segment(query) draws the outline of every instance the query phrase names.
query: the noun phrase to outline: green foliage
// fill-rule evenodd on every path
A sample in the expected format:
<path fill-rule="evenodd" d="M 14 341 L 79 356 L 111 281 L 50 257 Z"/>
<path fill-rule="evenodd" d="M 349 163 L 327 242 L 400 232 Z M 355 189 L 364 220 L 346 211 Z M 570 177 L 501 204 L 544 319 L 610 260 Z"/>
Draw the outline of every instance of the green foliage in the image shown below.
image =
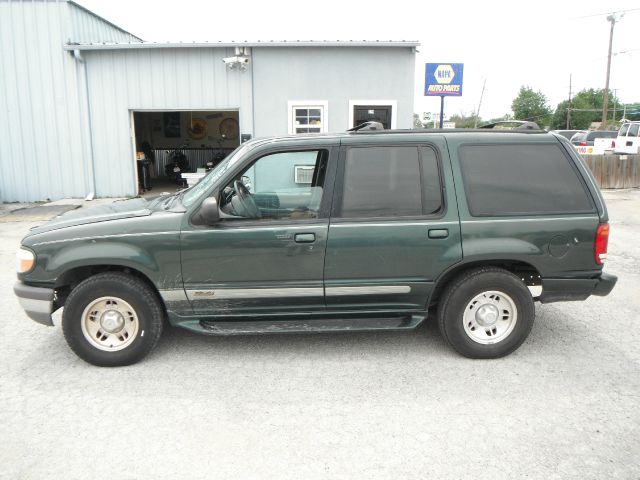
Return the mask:
<path fill-rule="evenodd" d="M 474 128 L 475 122 L 475 114 L 467 115 L 463 112 L 458 113 L 460 114 L 455 114 L 449 117 L 448 121 L 455 122 L 457 128 Z M 479 117 L 478 122 L 479 127 L 483 122 Z"/>
<path fill-rule="evenodd" d="M 631 104 L 626 104 L 626 119 L 629 120 L 636 120 L 636 121 L 640 120 L 640 103 L 635 103 Z M 625 107 L 621 106 L 617 108 L 621 113 L 617 116 L 620 120 L 624 108 Z"/>
<path fill-rule="evenodd" d="M 541 127 L 548 125 L 551 119 L 551 110 L 547 103 L 547 97 L 539 91 L 535 91 L 531 88 L 527 86 L 522 86 L 517 96 L 513 101 L 511 106 L 515 120 L 523 120 L 535 122 Z"/>
<path fill-rule="evenodd" d="M 577 93 L 573 98 L 571 104 L 572 109 L 571 113 L 569 129 L 588 129 L 593 122 L 601 122 L 602 118 L 602 111 L 604 99 L 604 89 L 584 89 Z M 568 99 L 559 103 L 553 116 L 551 125 L 553 129 L 563 129 L 567 128 L 567 109 L 569 105 Z M 622 116 L 622 107 L 617 99 L 610 90 L 608 104 L 609 120 L 613 121 L 614 101 L 616 106 L 616 117 L 618 121 Z"/>

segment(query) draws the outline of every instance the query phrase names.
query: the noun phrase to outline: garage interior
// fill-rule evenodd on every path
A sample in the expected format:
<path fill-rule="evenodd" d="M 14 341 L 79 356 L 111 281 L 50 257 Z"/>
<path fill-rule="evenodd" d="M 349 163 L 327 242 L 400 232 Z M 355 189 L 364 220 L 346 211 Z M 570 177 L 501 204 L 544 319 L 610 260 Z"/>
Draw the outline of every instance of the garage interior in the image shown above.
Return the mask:
<path fill-rule="evenodd" d="M 140 193 L 150 192 L 171 191 L 185 187 L 187 183 L 181 177 L 181 173 L 203 173 L 220 162 L 240 144 L 239 125 L 239 110 L 184 110 L 182 111 L 134 111 L 133 115 L 138 181 Z M 176 164 L 181 167 L 180 173 L 174 171 Z"/>

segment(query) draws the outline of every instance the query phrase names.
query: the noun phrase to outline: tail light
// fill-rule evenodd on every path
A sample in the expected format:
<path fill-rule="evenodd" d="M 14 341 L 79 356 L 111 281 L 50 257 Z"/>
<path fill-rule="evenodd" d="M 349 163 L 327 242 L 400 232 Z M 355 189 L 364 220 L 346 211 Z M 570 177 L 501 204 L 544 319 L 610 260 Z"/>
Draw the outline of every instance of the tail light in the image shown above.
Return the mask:
<path fill-rule="evenodd" d="M 611 147 L 614 148 L 615 148 L 616 144 L 614 139 L 611 143 Z"/>
<path fill-rule="evenodd" d="M 583 146 L 587 146 L 587 142 L 585 141 L 583 141 L 579 143 L 581 144 L 579 145 Z"/>
<path fill-rule="evenodd" d="M 595 261 L 597 265 L 602 265 L 606 258 L 608 242 L 609 234 L 609 223 L 603 223 L 598 226 L 596 233 L 594 248 L 594 255 Z"/>

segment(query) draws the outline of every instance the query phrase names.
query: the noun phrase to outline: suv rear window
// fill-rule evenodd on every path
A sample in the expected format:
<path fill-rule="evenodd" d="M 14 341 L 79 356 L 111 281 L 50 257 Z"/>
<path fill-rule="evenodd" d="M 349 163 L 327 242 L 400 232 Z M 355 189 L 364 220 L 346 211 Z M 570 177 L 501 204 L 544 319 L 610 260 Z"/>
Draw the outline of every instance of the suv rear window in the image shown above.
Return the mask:
<path fill-rule="evenodd" d="M 546 214 L 554 214 L 593 211 L 593 204 L 577 172 L 559 146 L 551 144 L 510 144 L 506 145 L 466 145 L 458 149 L 470 213 L 475 216 Z"/>
<path fill-rule="evenodd" d="M 359 217 L 384 217 L 429 215 L 438 212 L 442 205 L 442 199 L 438 164 L 435 151 L 428 147 L 406 146 L 383 146 L 379 147 L 353 147 L 348 149 L 345 161 L 344 188 L 342 193 L 341 216 L 350 218 Z"/>

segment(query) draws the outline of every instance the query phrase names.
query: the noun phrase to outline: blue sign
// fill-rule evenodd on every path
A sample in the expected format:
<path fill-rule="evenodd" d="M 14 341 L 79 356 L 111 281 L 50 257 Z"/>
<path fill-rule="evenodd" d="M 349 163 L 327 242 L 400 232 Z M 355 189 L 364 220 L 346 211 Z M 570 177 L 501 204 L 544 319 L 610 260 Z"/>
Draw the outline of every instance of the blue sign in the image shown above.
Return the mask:
<path fill-rule="evenodd" d="M 425 88 L 424 96 L 461 96 L 463 83 L 463 63 L 426 63 Z"/>

